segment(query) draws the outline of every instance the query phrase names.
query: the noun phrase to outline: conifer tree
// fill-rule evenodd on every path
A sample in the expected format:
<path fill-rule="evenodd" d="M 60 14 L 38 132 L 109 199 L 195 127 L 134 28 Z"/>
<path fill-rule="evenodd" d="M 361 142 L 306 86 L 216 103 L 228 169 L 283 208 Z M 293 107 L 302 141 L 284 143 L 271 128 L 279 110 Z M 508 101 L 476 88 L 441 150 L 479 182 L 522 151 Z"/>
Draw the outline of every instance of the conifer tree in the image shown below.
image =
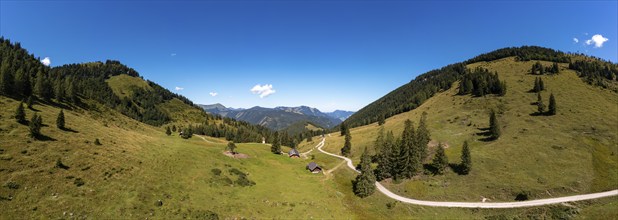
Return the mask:
<path fill-rule="evenodd" d="M 448 159 L 445 153 L 444 147 L 443 147 L 442 143 L 439 143 L 438 147 L 434 156 L 432 164 L 435 169 L 436 169 L 436 174 L 442 175 L 445 171 L 448 166 Z"/>
<path fill-rule="evenodd" d="M 64 83 L 63 83 L 64 81 L 60 79 L 56 79 L 53 87 L 55 98 L 59 102 L 64 100 L 66 95 L 65 94 Z"/>
<path fill-rule="evenodd" d="M 347 127 L 345 123 L 346 122 L 342 122 L 340 126 L 340 132 L 341 136 L 342 136 L 346 135 L 347 131 Z"/>
<path fill-rule="evenodd" d="M 26 118 L 25 110 L 24 112 L 23 102 L 20 102 L 16 110 L 15 117 L 16 121 L 19 123 L 25 123 L 26 121 L 25 116 Z"/>
<path fill-rule="evenodd" d="M 545 106 L 542 100 L 540 93 L 538 93 L 537 109 L 538 113 L 539 114 L 543 114 L 545 110 Z"/>
<path fill-rule="evenodd" d="M 533 89 L 534 92 L 538 93 L 543 89 L 541 89 L 539 77 L 538 77 L 534 79 L 536 80 L 535 81 Z"/>
<path fill-rule="evenodd" d="M 385 139 L 385 144 L 386 146 L 390 146 L 390 149 L 388 158 L 389 162 L 388 163 L 388 167 L 390 167 L 390 177 L 395 178 L 397 173 L 401 173 L 399 164 L 400 160 L 401 142 L 400 138 L 395 139 L 394 135 L 392 131 L 389 131 Z"/>
<path fill-rule="evenodd" d="M 344 145 L 341 149 L 341 155 L 345 156 L 349 156 L 349 155 L 351 151 L 351 138 L 352 138 L 350 133 L 348 130 L 345 135 L 345 141 Z"/>
<path fill-rule="evenodd" d="M 171 130 L 169 126 L 166 127 L 166 133 L 165 131 L 166 135 L 170 136 L 172 134 Z"/>
<path fill-rule="evenodd" d="M 58 115 L 56 120 L 56 124 L 57 128 L 61 129 L 65 129 L 65 119 L 64 115 L 63 110 L 61 110 Z"/>
<path fill-rule="evenodd" d="M 279 132 L 275 132 L 273 136 L 273 142 L 271 146 L 271 152 L 275 154 L 280 154 L 281 152 L 281 141 L 279 136 Z"/>
<path fill-rule="evenodd" d="M 14 76 L 12 72 L 9 68 L 9 64 L 8 59 L 4 59 L 1 66 L 0 71 L 0 94 L 8 95 L 12 95 L 13 93 L 14 81 Z"/>
<path fill-rule="evenodd" d="M 31 94 L 27 99 L 26 104 L 29 109 L 32 109 L 34 100 L 34 98 Z"/>
<path fill-rule="evenodd" d="M 16 93 L 23 96 L 23 97 L 27 97 L 31 95 L 32 91 L 29 74 L 24 71 L 24 70 L 20 68 L 20 69 L 17 70 L 15 78 L 15 89 Z"/>
<path fill-rule="evenodd" d="M 426 123 L 427 113 L 423 112 L 420 120 L 418 128 L 416 134 L 416 139 L 419 154 L 420 157 L 419 160 L 421 164 L 423 161 L 427 156 L 427 146 L 430 141 L 430 137 L 431 135 L 429 130 L 427 127 L 427 121 Z"/>
<path fill-rule="evenodd" d="M 554 96 L 552 92 L 550 95 L 549 101 L 549 105 L 547 114 L 550 115 L 555 115 L 556 113 L 556 101 Z"/>
<path fill-rule="evenodd" d="M 32 117 L 29 123 L 29 127 L 30 135 L 31 137 L 36 138 L 41 135 L 40 131 L 42 124 L 42 120 L 41 116 L 40 116 L 35 113 Z"/>
<path fill-rule="evenodd" d="M 542 80 L 543 79 L 539 77 L 539 88 L 540 90 L 538 91 L 542 91 L 545 90 L 544 83 Z"/>
<path fill-rule="evenodd" d="M 371 167 L 371 159 L 369 154 L 366 147 L 361 157 L 360 168 L 360 173 L 355 179 L 353 185 L 353 190 L 356 195 L 362 198 L 372 195 L 375 191 L 375 177 Z"/>
<path fill-rule="evenodd" d="M 177 128 L 174 124 L 172 127 L 172 131 L 175 132 L 177 131 Z"/>
<path fill-rule="evenodd" d="M 498 120 L 497 119 L 496 114 L 494 110 L 491 110 L 490 115 L 490 121 L 489 119 L 490 125 L 490 138 L 493 140 L 495 140 L 499 138 L 501 134 L 501 133 Z"/>
<path fill-rule="evenodd" d="M 419 169 L 420 159 L 420 153 L 419 148 L 415 140 L 416 136 L 412 122 L 409 119 L 404 122 L 404 130 L 401 136 L 400 161 L 398 164 L 400 167 L 400 172 L 395 174 L 396 179 L 406 178 L 410 178 L 414 176 Z"/>
<path fill-rule="evenodd" d="M 380 181 L 390 177 L 390 172 L 389 174 L 390 169 L 388 165 L 389 161 L 390 146 L 387 145 L 384 135 L 384 127 L 380 127 L 378 134 L 374 143 L 374 148 L 376 153 L 378 166 L 377 166 L 375 172 L 376 179 Z"/>
<path fill-rule="evenodd" d="M 461 165 L 460 163 L 461 174 L 467 175 L 471 170 L 472 163 L 471 158 L 469 146 L 467 141 L 464 141 L 461 158 Z"/>

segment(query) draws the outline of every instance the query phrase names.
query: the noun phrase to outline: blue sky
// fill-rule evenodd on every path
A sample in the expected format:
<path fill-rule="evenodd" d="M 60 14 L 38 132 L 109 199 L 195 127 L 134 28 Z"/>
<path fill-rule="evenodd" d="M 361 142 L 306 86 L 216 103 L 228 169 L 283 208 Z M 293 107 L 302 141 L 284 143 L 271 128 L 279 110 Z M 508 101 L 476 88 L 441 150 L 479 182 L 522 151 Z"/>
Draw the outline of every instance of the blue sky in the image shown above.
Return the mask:
<path fill-rule="evenodd" d="M 429 70 L 470 58 L 478 54 L 509 46 L 534 45 L 548 47 L 568 52 L 580 52 L 617 62 L 618 40 L 618 6 L 616 1 L 468 1 L 169 1 L 97 1 L 93 2 L 65 1 L 2 1 L 0 3 L 0 35 L 17 42 L 41 58 L 49 57 L 52 66 L 74 63 L 114 59 L 136 69 L 143 76 L 198 103 L 221 103 L 227 106 L 248 108 L 256 105 L 268 107 L 308 105 L 327 112 L 337 109 L 357 110 Z"/>

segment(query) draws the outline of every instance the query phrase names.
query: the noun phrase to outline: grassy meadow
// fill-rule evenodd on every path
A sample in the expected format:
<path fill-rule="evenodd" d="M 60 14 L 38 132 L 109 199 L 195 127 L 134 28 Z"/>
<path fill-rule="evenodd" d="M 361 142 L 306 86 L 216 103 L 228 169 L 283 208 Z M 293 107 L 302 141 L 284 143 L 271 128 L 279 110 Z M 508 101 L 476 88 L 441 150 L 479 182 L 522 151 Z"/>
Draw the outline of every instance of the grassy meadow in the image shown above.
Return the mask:
<path fill-rule="evenodd" d="M 512 201 L 517 193 L 525 190 L 532 192 L 532 198 L 547 198 L 618 189 L 618 113 L 618 94 L 583 83 L 572 70 L 566 69 L 566 64 L 561 64 L 561 72 L 554 76 L 542 76 L 546 90 L 541 93 L 546 105 L 551 92 L 556 96 L 558 113 L 554 116 L 533 116 L 536 109 L 536 93 L 530 93 L 536 76 L 526 73 L 535 61 L 515 62 L 513 58 L 506 58 L 497 61 L 472 64 L 469 68 L 480 66 L 498 72 L 500 79 L 507 82 L 507 94 L 503 97 L 490 96 L 476 97 L 457 95 L 458 84 L 446 91 L 437 94 L 415 110 L 388 118 L 384 126 L 386 131 L 393 131 L 397 137 L 401 134 L 405 120 L 410 119 L 417 125 L 422 113 L 426 111 L 433 144 L 441 142 L 447 145 L 446 153 L 450 163 L 459 163 L 462 145 L 465 140 L 469 141 L 473 160 L 473 170 L 469 175 L 461 176 L 451 171 L 442 176 L 422 175 L 415 179 L 396 184 L 386 181 L 385 185 L 396 193 L 419 199 L 461 201 L 480 201 L 484 197 L 495 201 Z M 367 147 L 372 151 L 375 138 L 379 129 L 376 123 L 352 129 L 352 157 L 357 163 L 363 148 Z M 488 114 L 491 108 L 497 110 L 502 132 L 500 139 L 488 142 L 483 141 L 482 129 L 488 127 Z M 343 145 L 343 137 L 338 133 L 331 133 L 330 144 L 324 150 L 338 153 Z M 544 61 L 543 66 L 552 64 Z M 430 156 L 424 163 L 430 163 Z"/>

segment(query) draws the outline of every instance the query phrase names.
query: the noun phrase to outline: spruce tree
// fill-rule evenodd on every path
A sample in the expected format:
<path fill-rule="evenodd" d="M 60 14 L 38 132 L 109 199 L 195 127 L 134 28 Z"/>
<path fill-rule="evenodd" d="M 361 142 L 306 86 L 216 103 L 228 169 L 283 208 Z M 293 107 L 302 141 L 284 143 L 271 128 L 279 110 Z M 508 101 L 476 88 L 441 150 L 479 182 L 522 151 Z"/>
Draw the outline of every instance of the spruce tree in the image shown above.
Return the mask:
<path fill-rule="evenodd" d="M 23 97 L 27 97 L 31 95 L 32 91 L 29 74 L 24 71 L 24 70 L 20 68 L 20 69 L 17 70 L 15 78 L 15 89 L 16 93 L 23 96 Z"/>
<path fill-rule="evenodd" d="M 489 129 L 490 131 L 490 138 L 493 140 L 495 140 L 499 138 L 501 134 L 501 133 L 498 120 L 497 119 L 496 114 L 494 110 L 491 110 L 490 115 L 490 121 L 489 119 L 490 125 Z"/>
<path fill-rule="evenodd" d="M 350 133 L 348 130 L 345 135 L 345 141 L 344 145 L 341 149 L 341 155 L 348 157 L 349 155 L 351 151 L 351 138 L 352 138 Z"/>
<path fill-rule="evenodd" d="M 42 117 L 35 113 L 32 117 L 29 123 L 29 128 L 30 136 L 34 138 L 36 138 L 41 135 L 40 131 L 42 124 Z"/>
<path fill-rule="evenodd" d="M 16 110 L 15 117 L 15 118 L 18 123 L 22 123 L 22 124 L 26 122 L 25 116 L 26 118 L 26 116 L 23 105 L 23 102 L 20 102 Z"/>
<path fill-rule="evenodd" d="M 362 198 L 372 195 L 375 191 L 375 177 L 371 167 L 371 158 L 366 147 L 361 157 L 360 168 L 360 173 L 355 179 L 353 185 L 353 190 L 356 195 Z"/>
<path fill-rule="evenodd" d="M 552 92 L 550 95 L 549 101 L 549 105 L 547 114 L 550 115 L 555 115 L 556 113 L 556 101 L 554 96 Z"/>
<path fill-rule="evenodd" d="M 445 153 L 444 147 L 443 147 L 442 143 L 439 143 L 438 147 L 434 156 L 432 164 L 435 169 L 436 169 L 436 174 L 442 175 L 445 171 L 448 166 L 448 159 Z"/>
<path fill-rule="evenodd" d="M 399 164 L 400 160 L 401 142 L 400 138 L 395 139 L 392 131 L 389 131 L 386 137 L 385 142 L 388 147 L 390 144 L 390 152 L 388 158 L 389 162 L 388 165 L 390 168 L 390 172 L 389 172 L 391 177 L 394 178 L 396 177 L 396 174 L 401 173 Z"/>
<path fill-rule="evenodd" d="M 8 95 L 12 95 L 14 91 L 13 92 L 14 82 L 14 76 L 12 72 L 9 68 L 9 64 L 8 59 L 4 59 L 4 60 L 0 69 L 0 94 Z"/>
<path fill-rule="evenodd" d="M 544 113 L 545 109 L 545 106 L 542 100 L 540 93 L 538 93 L 537 110 L 539 115 Z"/>
<path fill-rule="evenodd" d="M 429 130 L 427 127 L 427 121 L 426 123 L 427 113 L 423 112 L 420 120 L 418 128 L 416 134 L 416 139 L 418 150 L 419 148 L 420 156 L 419 160 L 421 164 L 423 161 L 427 156 L 427 146 L 430 141 L 430 137 L 431 135 Z"/>
<path fill-rule="evenodd" d="M 534 92 L 539 93 L 541 90 L 539 79 L 541 78 L 538 77 L 534 79 L 536 80 L 535 81 L 533 89 Z"/>
<path fill-rule="evenodd" d="M 27 99 L 26 104 L 29 109 L 32 109 L 34 100 L 34 98 L 31 94 Z"/>
<path fill-rule="evenodd" d="M 471 170 L 471 166 L 472 164 L 469 146 L 467 141 L 464 141 L 463 147 L 462 150 L 461 161 L 460 168 L 461 174 L 467 175 Z"/>
<path fill-rule="evenodd" d="M 409 119 L 404 122 L 404 130 L 402 133 L 401 138 L 400 159 L 398 163 L 400 167 L 400 172 L 395 174 L 396 179 L 409 178 L 414 176 L 419 169 L 418 169 L 420 162 L 420 153 L 419 148 L 415 140 L 416 136 L 412 122 Z"/>
<path fill-rule="evenodd" d="M 165 131 L 166 135 L 170 136 L 172 134 L 171 130 L 169 126 L 166 127 L 166 133 Z"/>
<path fill-rule="evenodd" d="M 543 79 L 539 77 L 539 87 L 540 91 L 541 91 L 545 90 L 544 83 L 542 80 Z"/>
<path fill-rule="evenodd" d="M 378 166 L 377 166 L 375 172 L 376 179 L 380 181 L 390 177 L 389 172 L 390 170 L 388 164 L 389 160 L 388 159 L 390 148 L 387 144 L 384 135 L 384 127 L 380 127 L 378 134 L 374 143 L 374 148 L 376 153 Z"/>
<path fill-rule="evenodd" d="M 345 123 L 343 121 L 340 126 L 340 132 L 341 136 L 347 135 L 345 134 L 349 131 L 347 131 L 347 127 Z"/>
<path fill-rule="evenodd" d="M 64 115 L 63 110 L 61 110 L 58 115 L 56 120 L 56 124 L 57 128 L 61 129 L 65 129 L 65 119 Z"/>
<path fill-rule="evenodd" d="M 273 136 L 273 142 L 271 146 L 271 152 L 275 154 L 280 154 L 281 152 L 281 141 L 279 137 L 279 133 L 277 132 L 275 132 Z"/>

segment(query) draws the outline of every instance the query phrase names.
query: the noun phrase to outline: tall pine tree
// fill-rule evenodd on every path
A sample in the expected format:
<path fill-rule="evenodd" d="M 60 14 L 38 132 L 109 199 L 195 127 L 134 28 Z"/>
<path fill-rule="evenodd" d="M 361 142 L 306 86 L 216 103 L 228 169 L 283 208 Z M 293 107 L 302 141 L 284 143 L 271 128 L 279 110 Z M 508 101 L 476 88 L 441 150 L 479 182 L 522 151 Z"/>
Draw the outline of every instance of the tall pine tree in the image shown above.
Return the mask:
<path fill-rule="evenodd" d="M 61 110 L 58 115 L 56 120 L 56 124 L 57 128 L 61 129 L 65 129 L 65 119 L 64 115 L 63 110 Z"/>
<path fill-rule="evenodd" d="M 31 137 L 35 138 L 39 137 L 41 133 L 40 132 L 42 125 L 42 117 L 35 113 L 31 119 L 29 123 L 29 127 L 30 135 Z"/>
<path fill-rule="evenodd" d="M 399 173 L 394 174 L 397 179 L 410 178 L 414 176 L 420 169 L 421 164 L 420 159 L 421 152 L 419 150 L 418 144 L 416 140 L 417 137 L 414 128 L 413 124 L 409 119 L 404 122 L 404 131 L 402 132 L 400 150 L 400 160 L 397 166 L 400 166 Z"/>
<path fill-rule="evenodd" d="M 462 147 L 461 163 L 459 167 L 460 167 L 461 174 L 467 175 L 471 171 L 472 161 L 469 147 L 467 141 L 464 141 L 463 148 Z"/>
<path fill-rule="evenodd" d="M 23 102 L 20 102 L 16 110 L 15 117 L 15 118 L 18 123 L 22 123 L 22 124 L 26 122 L 25 116 L 26 118 L 26 116 L 23 105 Z"/>
<path fill-rule="evenodd" d="M 427 146 L 430 141 L 430 132 L 427 127 L 427 113 L 423 112 L 420 120 L 418 128 L 416 134 L 416 141 L 419 143 L 417 144 L 420 154 L 419 162 L 420 160 L 421 164 L 427 156 Z"/>
<path fill-rule="evenodd" d="M 495 140 L 499 138 L 501 134 L 499 123 L 497 119 L 497 118 L 496 114 L 494 110 L 492 110 L 491 109 L 489 122 L 490 124 L 489 130 L 490 134 L 490 139 Z"/>
<path fill-rule="evenodd" d="M 345 156 L 349 156 L 349 155 L 351 151 L 351 135 L 349 131 L 347 131 L 345 135 L 345 141 L 344 145 L 341 149 L 341 155 Z"/>
<path fill-rule="evenodd" d="M 542 100 L 541 94 L 539 93 L 538 92 L 537 103 L 537 111 L 539 115 L 544 113 L 545 109 L 545 105 Z"/>
<path fill-rule="evenodd" d="M 556 113 L 556 101 L 554 96 L 552 92 L 550 95 L 549 102 L 548 110 L 547 114 L 550 115 L 555 115 Z"/>
<path fill-rule="evenodd" d="M 366 148 L 365 148 L 361 157 L 360 168 L 360 173 L 355 179 L 353 183 L 353 190 L 356 195 L 362 198 L 372 195 L 375 191 L 375 182 L 376 180 L 373 172 L 371 166 L 371 158 Z"/>
<path fill-rule="evenodd" d="M 279 136 L 279 132 L 275 132 L 273 136 L 273 141 L 271 147 L 271 152 L 276 154 L 280 154 L 281 152 L 281 141 Z"/>
<path fill-rule="evenodd" d="M 439 144 L 435 154 L 432 162 L 432 166 L 436 169 L 436 174 L 442 175 L 445 171 L 448 166 L 448 159 L 445 153 L 445 151 L 444 147 L 441 142 Z"/>

